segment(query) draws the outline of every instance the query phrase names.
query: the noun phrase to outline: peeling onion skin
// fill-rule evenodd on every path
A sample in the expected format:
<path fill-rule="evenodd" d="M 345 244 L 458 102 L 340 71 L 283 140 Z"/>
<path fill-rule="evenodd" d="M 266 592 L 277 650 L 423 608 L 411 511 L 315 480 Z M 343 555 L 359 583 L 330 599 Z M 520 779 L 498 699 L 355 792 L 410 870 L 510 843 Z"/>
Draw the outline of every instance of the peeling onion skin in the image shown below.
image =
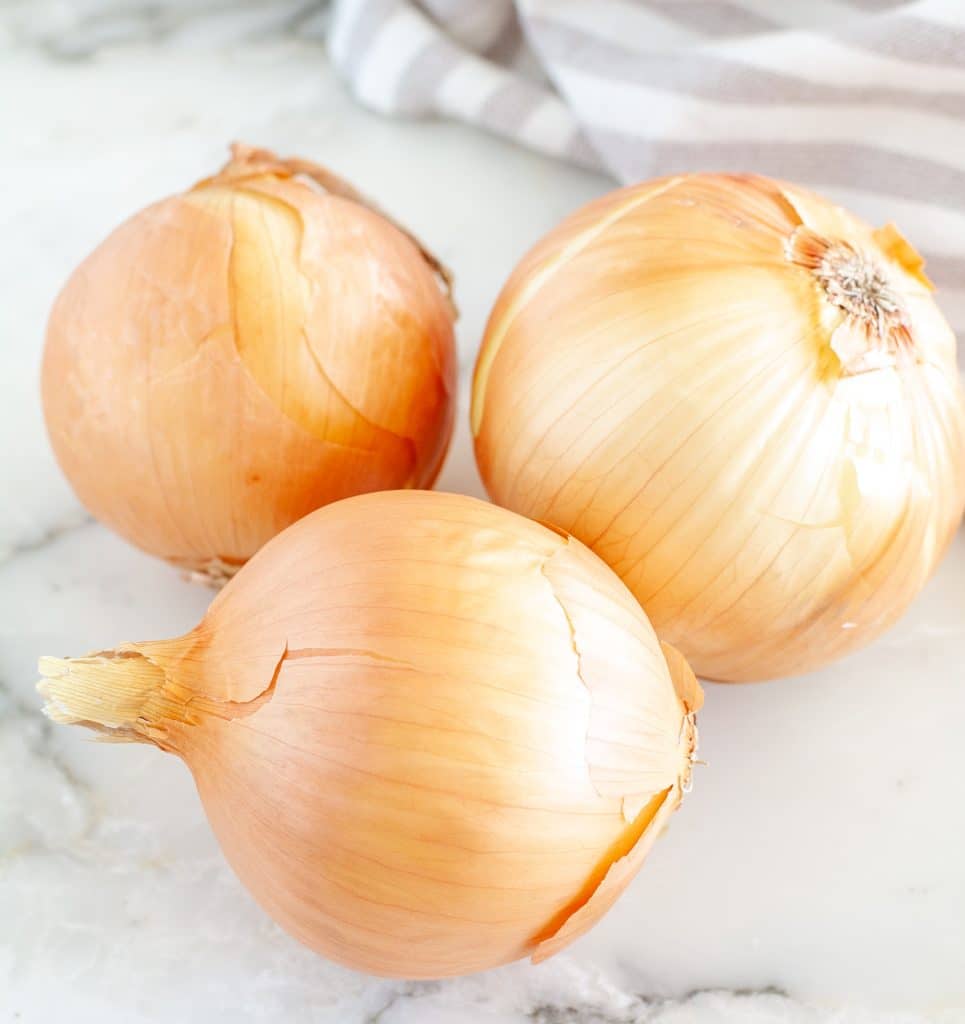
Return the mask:
<path fill-rule="evenodd" d="M 614 573 L 578 541 L 486 502 L 444 493 L 399 491 L 350 498 L 312 513 L 265 546 L 221 592 L 196 630 L 176 640 L 130 644 L 83 659 L 41 659 L 47 714 L 61 722 L 79 722 L 117 738 L 151 742 L 182 757 L 192 772 L 214 831 L 237 874 L 269 914 L 298 939 L 333 960 L 378 975 L 426 979 L 477 971 L 526 956 L 543 960 L 590 928 L 624 890 L 690 784 L 701 690 L 679 653 L 661 646 L 640 607 Z"/>
<path fill-rule="evenodd" d="M 537 244 L 514 271 L 491 313 L 473 382 L 472 421 L 478 466 L 490 496 L 500 504 L 570 531 L 616 570 L 643 605 L 658 635 L 677 646 L 700 676 L 721 681 L 763 680 L 813 670 L 871 641 L 897 619 L 929 578 L 961 520 L 965 493 L 965 416 L 953 334 L 935 305 L 921 258 L 892 225 L 876 230 L 811 192 L 761 177 L 702 174 L 663 179 L 610 193 L 574 214 Z"/>
<path fill-rule="evenodd" d="M 48 328 L 42 375 L 44 410 L 53 449 L 76 493 L 92 514 L 138 547 L 210 578 L 229 575 L 271 537 L 313 509 L 350 495 L 378 489 L 431 487 L 444 459 L 453 424 L 456 378 L 452 307 L 435 276 L 439 266 L 415 241 L 322 168 L 236 145 L 232 160 L 219 174 L 138 213 L 112 233 L 73 273 L 54 305 Z M 327 192 L 312 177 L 332 186 Z"/>

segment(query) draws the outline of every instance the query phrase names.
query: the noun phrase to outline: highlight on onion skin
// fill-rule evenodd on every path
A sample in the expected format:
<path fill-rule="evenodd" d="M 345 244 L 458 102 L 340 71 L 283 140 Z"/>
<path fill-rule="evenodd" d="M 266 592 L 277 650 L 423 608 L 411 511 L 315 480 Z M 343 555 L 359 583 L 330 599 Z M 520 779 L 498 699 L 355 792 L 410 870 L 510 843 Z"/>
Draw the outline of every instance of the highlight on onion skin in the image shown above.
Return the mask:
<path fill-rule="evenodd" d="M 965 493 L 965 416 L 953 334 L 934 303 L 921 258 L 893 225 L 876 230 L 811 192 L 763 177 L 703 174 L 662 179 L 611 193 L 574 214 L 537 244 L 514 271 L 492 311 L 473 378 L 472 423 L 479 469 L 492 499 L 523 514 L 554 523 L 578 537 L 617 571 L 643 605 L 659 635 L 679 647 L 701 677 L 727 681 L 759 680 L 809 671 L 866 644 L 894 622 L 928 579 L 961 520 Z"/>
<path fill-rule="evenodd" d="M 456 366 L 449 273 L 416 241 L 331 172 L 302 160 L 282 160 L 268 152 L 237 145 L 222 172 L 139 212 L 110 235 L 74 272 L 52 308 L 41 375 L 44 411 L 55 455 L 82 503 L 100 520 L 140 548 L 215 581 L 229 575 L 271 537 L 315 507 L 369 490 L 431 486 L 444 460 L 453 424 Z"/>
<path fill-rule="evenodd" d="M 303 519 L 265 546 L 221 592 L 196 630 L 174 640 L 129 644 L 80 659 L 40 659 L 47 713 L 57 721 L 79 723 L 117 739 L 150 742 L 181 757 L 192 771 L 212 826 L 231 865 L 262 906 L 291 934 L 332 960 L 375 974 L 419 979 L 468 973 L 527 956 L 544 960 L 591 927 L 625 889 L 690 784 L 701 690 L 682 656 L 659 642 L 639 606 L 616 576 L 580 542 L 496 506 L 463 496 L 401 491 L 368 494 L 327 506 Z"/>

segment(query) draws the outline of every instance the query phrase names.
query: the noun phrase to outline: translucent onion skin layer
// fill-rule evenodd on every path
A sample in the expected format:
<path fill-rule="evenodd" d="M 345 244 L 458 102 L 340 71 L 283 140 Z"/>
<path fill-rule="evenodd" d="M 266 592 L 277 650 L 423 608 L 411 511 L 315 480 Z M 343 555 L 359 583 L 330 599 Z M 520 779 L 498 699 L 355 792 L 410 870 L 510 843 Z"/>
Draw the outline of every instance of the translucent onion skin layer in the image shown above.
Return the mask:
<path fill-rule="evenodd" d="M 757 176 L 692 175 L 651 182 L 612 193 L 580 210 L 542 240 L 515 269 L 492 311 L 475 372 L 472 415 L 478 465 L 491 496 L 502 505 L 569 530 L 613 567 L 641 601 L 659 635 L 678 646 L 700 676 L 723 681 L 759 680 L 811 670 L 870 641 L 896 619 L 928 579 L 961 519 L 965 492 L 965 424 L 954 337 L 932 299 L 920 258 L 893 226 L 875 230 L 810 192 Z"/>
<path fill-rule="evenodd" d="M 379 213 L 344 195 L 326 192 L 311 179 L 339 180 L 301 161 L 283 161 L 264 151 L 235 147 L 234 158 L 218 175 L 138 213 L 109 236 L 74 272 L 55 303 L 49 323 L 42 377 L 45 416 L 56 457 L 81 500 L 96 517 L 139 547 L 179 565 L 216 575 L 238 566 L 284 527 L 327 502 L 374 489 L 431 486 L 444 460 L 453 422 L 456 365 L 451 307 L 419 246 Z"/>
<path fill-rule="evenodd" d="M 689 784 L 701 690 L 679 653 L 661 646 L 639 606 L 616 576 L 580 542 L 483 501 L 433 492 L 388 492 L 347 499 L 311 514 L 268 544 L 221 592 L 196 630 L 177 640 L 132 644 L 82 659 L 42 659 L 49 715 L 110 732 L 116 738 L 150 741 L 181 756 L 191 770 L 219 841 L 234 869 L 265 909 L 294 936 L 335 961 L 376 974 L 421 978 L 472 972 L 529 955 L 542 960 L 587 930 L 624 890 Z"/>

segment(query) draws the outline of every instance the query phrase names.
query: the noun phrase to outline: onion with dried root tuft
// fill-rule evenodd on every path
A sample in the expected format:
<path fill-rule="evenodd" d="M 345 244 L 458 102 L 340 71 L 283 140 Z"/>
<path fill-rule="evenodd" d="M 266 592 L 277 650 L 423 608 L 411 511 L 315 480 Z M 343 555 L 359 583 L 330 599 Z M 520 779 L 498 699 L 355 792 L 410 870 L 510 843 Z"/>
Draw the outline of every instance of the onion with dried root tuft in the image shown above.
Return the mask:
<path fill-rule="evenodd" d="M 175 640 L 128 644 L 80 659 L 41 659 L 48 715 L 59 721 L 80 723 L 116 738 L 149 742 L 180 756 L 189 766 L 226 857 L 264 908 L 297 938 L 340 963 L 379 974 L 423 979 L 480 970 L 529 955 L 539 961 L 592 927 L 630 881 L 690 783 L 701 689 L 680 654 L 659 642 L 639 606 L 614 573 L 578 541 L 485 502 L 449 494 L 398 491 L 354 497 L 313 513 L 270 542 L 221 592 L 197 629 Z"/>
<path fill-rule="evenodd" d="M 660 180 L 611 193 L 572 215 L 535 247 L 513 273 L 493 309 L 474 375 L 472 422 L 479 468 L 493 500 L 524 514 L 554 523 L 581 539 L 616 570 L 639 599 L 659 634 L 679 647 L 700 676 L 739 682 L 804 672 L 868 643 L 898 617 L 932 573 L 960 520 L 965 502 L 965 416 L 953 334 L 936 307 L 920 256 L 892 225 L 876 230 L 809 191 L 762 177 L 697 174 Z"/>
<path fill-rule="evenodd" d="M 115 231 L 77 268 L 55 303 L 48 328 L 42 380 L 45 417 L 56 456 L 81 500 L 96 517 L 139 547 L 214 582 L 221 582 L 270 538 L 309 511 L 339 498 L 377 489 L 431 486 L 444 460 L 453 422 L 456 363 L 449 273 L 423 247 L 337 176 L 307 161 L 281 159 L 266 151 L 235 145 L 230 162 L 217 175 L 139 212 Z"/>

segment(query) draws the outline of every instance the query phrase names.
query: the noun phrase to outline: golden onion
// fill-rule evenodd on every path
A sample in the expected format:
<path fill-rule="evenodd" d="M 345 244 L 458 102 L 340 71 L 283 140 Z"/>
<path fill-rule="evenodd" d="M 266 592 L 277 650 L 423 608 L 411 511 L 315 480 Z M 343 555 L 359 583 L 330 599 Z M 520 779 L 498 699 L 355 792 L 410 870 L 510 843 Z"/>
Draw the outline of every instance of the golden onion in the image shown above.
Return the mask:
<path fill-rule="evenodd" d="M 328 502 L 374 489 L 431 486 L 445 456 L 453 419 L 456 364 L 451 303 L 438 285 L 449 287 L 448 275 L 433 257 L 341 180 L 318 166 L 237 145 L 222 172 L 145 209 L 118 228 L 77 268 L 55 303 L 48 328 L 42 380 L 45 416 L 56 457 L 81 500 L 95 516 L 139 547 L 214 580 L 230 574 L 272 536 L 308 512 Z"/>
<path fill-rule="evenodd" d="M 617 571 L 643 605 L 658 633 L 679 647 L 700 675 L 721 680 L 752 680 L 803 672 L 866 644 L 895 620 L 927 580 L 961 518 L 965 492 L 965 420 L 953 335 L 933 301 L 921 258 L 893 225 L 876 230 L 809 191 L 761 177 L 700 174 L 665 179 L 617 191 L 573 214 L 534 248 L 513 273 L 492 311 L 474 376 L 472 419 L 478 464 L 490 495 L 502 505 L 560 526 L 582 540 Z"/>
<path fill-rule="evenodd" d="M 592 926 L 627 885 L 689 784 L 701 690 L 679 653 L 661 645 L 631 593 L 601 561 L 576 540 L 487 503 L 449 494 L 399 491 L 370 494 L 333 504 L 308 516 L 265 546 L 223 590 L 195 630 L 175 640 L 130 644 L 79 659 L 41 659 L 48 715 L 126 739 L 153 743 L 186 761 L 227 859 L 264 908 L 294 936 L 333 959 L 373 973 L 416 978 L 471 972 L 528 955 L 546 958 Z"/>

